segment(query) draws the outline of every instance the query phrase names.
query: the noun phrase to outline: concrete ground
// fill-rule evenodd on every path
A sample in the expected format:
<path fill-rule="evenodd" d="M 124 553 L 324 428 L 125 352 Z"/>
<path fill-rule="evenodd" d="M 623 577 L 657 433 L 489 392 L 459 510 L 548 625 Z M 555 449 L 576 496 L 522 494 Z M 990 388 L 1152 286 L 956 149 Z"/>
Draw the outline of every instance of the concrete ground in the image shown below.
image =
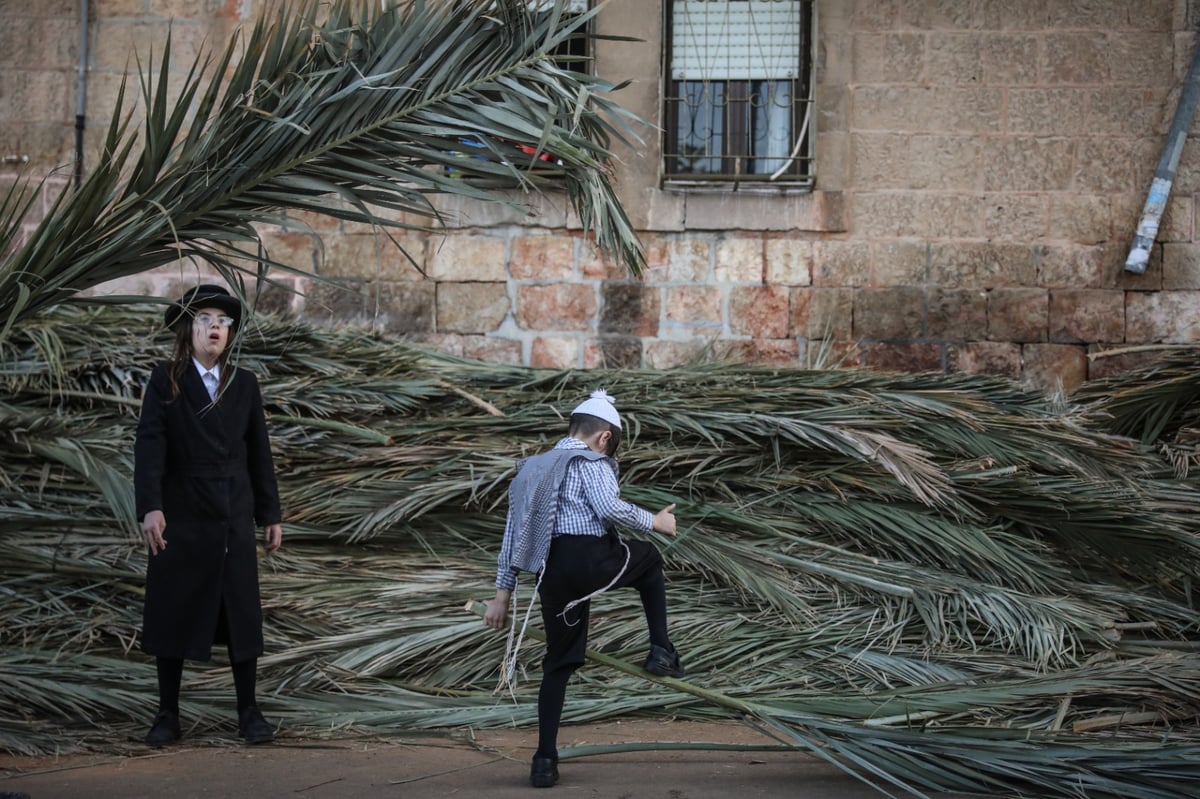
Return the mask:
<path fill-rule="evenodd" d="M 729 797 L 775 799 L 880 799 L 888 795 L 866 785 L 821 760 L 799 752 L 689 750 L 590 755 L 561 762 L 559 784 L 548 793 L 529 787 L 529 763 L 536 741 L 535 731 L 506 729 L 449 734 L 415 734 L 386 739 L 305 740 L 282 738 L 273 744 L 252 747 L 217 739 L 125 756 L 85 755 L 31 758 L 0 755 L 0 799 L 14 799 L 24 793 L 32 799 L 190 797 L 229 797 L 323 799 L 367 797 L 511 799 L 530 795 L 600 799 L 725 799 Z M 735 723 L 627 721 L 564 727 L 559 747 L 645 741 L 688 741 L 770 744 L 761 734 Z M 938 799 L 957 799 L 944 793 Z"/>

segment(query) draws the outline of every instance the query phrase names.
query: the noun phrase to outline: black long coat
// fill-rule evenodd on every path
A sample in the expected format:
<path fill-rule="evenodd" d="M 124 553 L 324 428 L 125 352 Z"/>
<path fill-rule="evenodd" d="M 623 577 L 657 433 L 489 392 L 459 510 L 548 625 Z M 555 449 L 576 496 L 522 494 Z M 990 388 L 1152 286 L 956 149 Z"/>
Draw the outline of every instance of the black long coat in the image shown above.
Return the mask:
<path fill-rule="evenodd" d="M 151 510 L 161 510 L 165 517 L 165 549 L 148 558 L 142 649 L 150 655 L 208 661 L 213 643 L 228 643 L 235 663 L 263 654 L 262 617 L 257 571 L 256 528 L 281 521 L 279 499 L 259 386 L 253 373 L 237 368 L 214 406 L 197 370 L 189 362 L 177 399 L 172 399 L 167 365 L 155 367 L 144 395 L 135 444 L 135 494 L 139 521 Z"/>

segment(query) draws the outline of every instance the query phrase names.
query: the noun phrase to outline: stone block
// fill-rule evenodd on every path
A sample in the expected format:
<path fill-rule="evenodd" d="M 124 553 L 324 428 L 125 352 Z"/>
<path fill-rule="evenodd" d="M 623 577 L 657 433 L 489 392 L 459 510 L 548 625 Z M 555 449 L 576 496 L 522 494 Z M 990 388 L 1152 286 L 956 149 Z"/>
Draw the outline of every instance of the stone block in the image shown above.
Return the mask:
<path fill-rule="evenodd" d="M 1076 140 L 1076 157 L 1072 184 L 1075 191 L 1084 193 L 1110 195 L 1114 194 L 1144 192 L 1154 171 L 1153 165 L 1144 173 L 1138 170 L 1134 150 L 1134 144 L 1130 139 L 1106 137 L 1089 137 Z"/>
<path fill-rule="evenodd" d="M 299 289 L 299 282 L 303 279 L 296 277 L 274 277 L 272 283 L 265 283 L 250 297 L 254 313 L 269 313 L 286 315 L 293 313 L 303 300 L 298 293 Z"/>
<path fill-rule="evenodd" d="M 1110 205 L 1107 197 L 1098 195 L 1085 195 L 1072 193 L 1054 194 L 1051 201 L 1048 238 L 1084 244 L 1096 244 L 1110 239 Z"/>
<path fill-rule="evenodd" d="M 706 238 L 674 238 L 668 243 L 668 259 L 665 276 L 657 272 L 648 275 L 651 279 L 677 283 L 704 283 L 710 279 L 712 262 L 712 243 Z"/>
<path fill-rule="evenodd" d="M 73 125 L 75 106 L 68 101 L 73 96 L 72 87 L 65 69 L 6 69 L 0 71 L 0 95 L 5 101 L 3 117 L 6 126 L 17 123 L 36 124 L 56 123 Z M 28 141 L 27 146 L 31 149 L 36 145 Z"/>
<path fill-rule="evenodd" d="M 928 86 L 912 87 L 884 86 L 860 86 L 855 89 L 851 124 L 853 129 L 920 132 L 995 134 L 1002 132 L 1004 92 L 1001 88 Z"/>
<path fill-rule="evenodd" d="M 583 331 L 591 329 L 595 322 L 598 304 L 594 286 L 581 284 L 553 284 L 549 285 L 523 285 L 518 288 L 517 314 L 516 319 L 518 326 L 525 330 L 546 331 Z"/>
<path fill-rule="evenodd" d="M 575 255 L 576 237 L 560 235 L 528 235 L 514 237 L 511 242 L 511 254 L 509 264 L 509 273 L 513 279 L 560 280 L 569 278 L 575 274 Z"/>
<path fill-rule="evenodd" d="M 969 191 L 975 191 L 978 187 L 981 167 L 980 160 L 982 149 L 980 139 L 974 135 L 916 135 L 909 138 L 909 150 L 907 158 L 907 188 Z"/>
<path fill-rule="evenodd" d="M 1126 0 L 1088 0 L 1081 2 L 1048 3 L 1031 0 L 1031 7 L 1047 28 L 1072 28 L 1104 31 L 1138 26 L 1130 24 L 1134 18 L 1146 13 L 1156 13 L 1159 24 L 1169 24 L 1171 17 L 1169 12 L 1164 14 L 1164 7 L 1153 0 L 1143 0 L 1135 7 L 1131 7 Z"/>
<path fill-rule="evenodd" d="M 1180 291 L 1150 292 L 1130 291 L 1126 293 L 1126 330 L 1125 341 L 1130 344 L 1169 343 L 1194 343 L 1200 340 L 1200 325 L 1196 321 L 1200 316 L 1200 291 Z"/>
<path fill-rule="evenodd" d="M 149 0 L 148 12 L 152 15 L 170 18 L 182 18 L 215 16 L 237 21 L 243 21 L 248 18 L 249 11 L 253 4 L 241 2 L 230 2 L 226 0 Z"/>
<path fill-rule="evenodd" d="M 856 132 L 850 134 L 851 159 L 851 172 L 857 185 L 868 186 L 873 190 L 898 189 L 909 188 L 910 135 L 890 132 Z"/>
<path fill-rule="evenodd" d="M 384 237 L 379 237 L 369 234 L 336 234 L 322 237 L 318 240 L 322 245 L 319 273 L 334 276 L 379 279 L 383 277 L 385 259 L 395 257 L 408 264 L 403 255 L 395 252 L 395 246 Z"/>
<path fill-rule="evenodd" d="M 501 282 L 477 283 L 442 282 L 436 285 L 436 328 L 440 333 L 484 334 L 496 331 L 509 313 L 511 305 L 506 284 Z"/>
<path fill-rule="evenodd" d="M 791 296 L 792 321 L 790 335 L 807 339 L 843 341 L 853 339 L 853 326 L 854 290 L 849 288 L 818 288 L 807 287 L 792 289 Z"/>
<path fill-rule="evenodd" d="M 845 231 L 844 206 L 840 192 L 819 190 L 810 192 L 770 193 L 738 193 L 735 199 L 725 192 L 713 193 L 694 193 L 687 195 L 681 229 L 695 231 L 727 231 L 732 230 L 781 231 L 798 230 L 828 232 Z"/>
<path fill-rule="evenodd" d="M 603 336 L 586 342 L 584 353 L 584 367 L 590 369 L 642 369 L 643 345 L 641 339 L 630 336 Z"/>
<path fill-rule="evenodd" d="M 651 337 L 658 335 L 662 302 L 661 297 L 663 289 L 639 283 L 604 283 L 600 288 L 602 300 L 599 325 L 599 331 L 604 334 L 620 334 Z"/>
<path fill-rule="evenodd" d="M 714 280 L 723 283 L 762 283 L 764 279 L 764 240 L 760 237 L 737 236 L 720 238 L 716 246 L 716 259 L 714 269 Z"/>
<path fill-rule="evenodd" d="M 1145 272 L 1141 274 L 1130 273 L 1123 268 L 1130 252 L 1131 241 L 1118 239 L 1096 248 L 1101 261 L 1104 278 L 1103 288 L 1120 288 L 1137 291 L 1154 291 L 1162 289 L 1163 275 L 1163 245 L 1152 246 Z"/>
<path fill-rule="evenodd" d="M 302 310 L 305 318 L 323 322 L 363 321 L 366 317 L 367 297 L 365 282 L 359 279 L 338 278 L 310 279 L 302 288 L 304 295 Z"/>
<path fill-rule="evenodd" d="M 1174 34 L 1168 27 L 1156 32 L 1137 32 L 1123 31 L 1119 35 L 1107 37 L 1103 53 L 1107 61 L 1108 80 L 1117 84 L 1130 84 L 1146 86 L 1164 85 L 1164 77 L 1173 74 Z M 1145 10 L 1139 7 L 1131 16 L 1140 16 Z"/>
<path fill-rule="evenodd" d="M 905 286 L 924 286 L 928 281 L 929 249 L 925 242 L 909 241 L 883 241 L 872 243 L 873 269 L 871 284 L 876 287 Z"/>
<path fill-rule="evenodd" d="M 987 237 L 995 241 L 1029 243 L 1037 242 L 1047 235 L 1050 197 L 1043 194 L 996 193 L 987 195 L 984 201 L 984 230 Z"/>
<path fill-rule="evenodd" d="M 581 238 L 578 247 L 579 270 L 582 277 L 588 280 L 626 280 L 634 278 L 626 266 L 604 252 L 590 240 Z M 656 259 L 662 263 L 657 250 L 666 250 L 661 237 L 644 236 L 642 239 L 643 251 L 648 265 Z"/>
<path fill-rule="evenodd" d="M 375 322 L 389 332 L 407 335 L 420 335 L 434 332 L 435 309 L 437 304 L 436 286 L 432 283 L 381 281 L 368 288 L 377 299 Z"/>
<path fill-rule="evenodd" d="M 1162 245 L 1162 289 L 1167 290 L 1177 290 L 1200 289 L 1200 244 L 1188 243 L 1167 243 Z"/>
<path fill-rule="evenodd" d="M 981 85 L 983 78 L 981 48 L 983 36 L 979 33 L 953 30 L 948 32 L 938 32 L 929 34 L 926 77 L 927 83 L 972 86 Z"/>
<path fill-rule="evenodd" d="M 854 338 L 865 339 L 899 340 L 919 338 L 924 335 L 925 301 L 925 290 L 918 288 L 862 289 L 854 293 L 853 332 Z"/>
<path fill-rule="evenodd" d="M 844 369 L 860 367 L 864 365 L 864 355 L 861 343 L 856 341 L 810 340 L 802 343 L 805 368 L 822 369 Z"/>
<path fill-rule="evenodd" d="M 1039 57 L 1040 80 L 1045 84 L 1093 85 L 1106 83 L 1109 79 L 1111 65 L 1107 54 L 1110 49 L 1110 39 L 1105 30 L 1089 31 L 1051 31 L 1044 35 Z"/>
<path fill-rule="evenodd" d="M 1153 351 L 1122 352 L 1124 345 L 1094 344 L 1088 347 L 1088 380 L 1095 380 L 1109 378 L 1149 366 L 1161 354 Z"/>
<path fill-rule="evenodd" d="M 755 338 L 778 339 L 788 337 L 790 325 L 789 290 L 786 286 L 735 286 L 730 290 L 729 309 L 729 329 L 735 335 L 747 335 Z"/>
<path fill-rule="evenodd" d="M 336 234 L 340 232 L 366 234 L 374 235 L 377 231 L 368 225 L 356 225 L 352 223 L 344 223 L 332 215 L 311 211 L 287 210 L 286 215 L 289 227 L 299 232 L 315 233 L 322 236 Z"/>
<path fill-rule="evenodd" d="M 722 298 L 720 290 L 714 287 L 702 286 L 679 286 L 667 288 L 666 309 L 665 317 L 667 321 L 677 323 L 701 324 L 707 326 L 720 326 L 722 321 Z"/>
<path fill-rule="evenodd" d="M 519 340 L 497 337 L 478 335 L 461 336 L 460 354 L 464 357 L 496 364 L 518 365 L 523 363 L 522 345 Z"/>
<path fill-rule="evenodd" d="M 1049 395 L 1053 395 L 1061 392 L 1068 395 L 1087 379 L 1088 365 L 1086 350 L 1082 345 L 1048 344 L 1025 344 L 1022 348 L 1022 359 L 1023 365 L 1022 382 Z"/>
<path fill-rule="evenodd" d="M 78 48 L 79 38 L 77 16 L 24 16 L 6 9 L 3 12 L 4 24 L 0 26 L 0 69 L 35 70 L 62 70 L 72 68 L 78 59 Z"/>
<path fill-rule="evenodd" d="M 987 334 L 987 292 L 979 289 L 947 289 L 933 288 L 928 291 L 926 325 L 926 335 L 932 339 L 966 341 L 985 339 Z"/>
<path fill-rule="evenodd" d="M 823 189 L 840 193 L 847 188 L 846 170 L 843 165 L 850 163 L 850 136 L 844 131 L 845 123 L 833 131 L 818 130 L 816 134 L 815 156 L 820 174 L 820 185 Z"/>
<path fill-rule="evenodd" d="M 544 194 L 531 194 L 516 190 L 496 192 L 501 196 L 509 200 L 514 204 L 450 194 L 439 194 L 431 197 L 430 202 L 440 215 L 446 229 L 496 228 L 512 225 L 535 225 L 549 230 L 570 226 L 575 220 L 569 219 L 561 194 L 551 191 Z"/>
<path fill-rule="evenodd" d="M 1125 330 L 1125 301 L 1124 292 L 1120 290 L 1078 289 L 1057 289 L 1050 292 L 1049 307 L 1049 340 L 1053 343 L 1119 342 L 1124 340 Z"/>
<path fill-rule="evenodd" d="M 982 36 L 980 46 L 982 81 L 985 85 L 1002 86 L 1016 86 L 1038 83 L 1037 60 L 1039 37 L 1033 35 L 1001 33 L 991 33 Z"/>
<path fill-rule="evenodd" d="M 930 246 L 930 285 L 948 288 L 985 288 L 1034 285 L 1037 275 L 1037 266 L 1034 247 L 1017 244 L 997 244 L 962 242 L 943 243 Z"/>
<path fill-rule="evenodd" d="M 1011 134 L 1042 136 L 1075 136 L 1086 129 L 1090 90 L 1085 88 L 1014 88 L 1009 90 L 1008 129 Z"/>
<path fill-rule="evenodd" d="M 646 343 L 645 352 L 645 366 L 652 369 L 669 369 L 689 364 L 707 361 L 706 354 L 710 345 L 707 340 L 700 338 L 694 338 L 687 340 L 655 340 Z"/>
<path fill-rule="evenodd" d="M 765 242 L 766 278 L 767 284 L 789 286 L 806 286 L 812 284 L 813 260 L 813 241 L 790 238 L 770 238 Z"/>
<path fill-rule="evenodd" d="M 444 235 L 430 236 L 427 273 L 431 279 L 442 281 L 477 282 L 490 282 L 503 281 L 507 278 L 506 265 L 506 242 L 503 238 L 459 232 Z"/>
<path fill-rule="evenodd" d="M 505 338 L 486 336 L 462 336 L 455 334 L 430 334 L 420 337 L 420 341 L 425 343 L 441 352 L 495 364 L 505 364 L 514 365 L 523 364 L 521 342 L 511 338 Z"/>
<path fill-rule="evenodd" d="M 1092 136 L 1143 136 L 1147 135 L 1146 120 L 1160 121 L 1164 133 L 1169 124 L 1169 117 L 1164 118 L 1168 90 L 1160 79 L 1143 87 L 1095 85 L 1101 81 L 1093 81 L 1088 104 L 1089 114 L 1085 130 Z M 1161 139 L 1155 136 L 1156 147 L 1161 148 Z M 1152 160 L 1149 174 L 1153 175 L 1153 162 Z"/>
<path fill-rule="evenodd" d="M 1036 288 L 995 288 L 988 293 L 988 338 L 993 341 L 1024 342 L 1046 342 L 1048 337 L 1049 296 L 1047 290 Z"/>
<path fill-rule="evenodd" d="M 853 82 L 857 84 L 875 84 L 920 83 L 925 79 L 926 34 L 913 32 L 888 32 L 882 33 L 870 32 L 853 35 Z"/>
<path fill-rule="evenodd" d="M 871 342 L 863 345 L 863 360 L 865 366 L 875 371 L 910 373 L 945 371 L 945 356 L 943 344 L 928 342 L 909 342 L 905 343 Z"/>
<path fill-rule="evenodd" d="M 565 337 L 539 336 L 532 343 L 529 365 L 534 368 L 546 368 L 557 369 L 578 368 L 581 364 L 581 343 L 577 338 Z"/>
<path fill-rule="evenodd" d="M 825 287 L 851 287 L 867 285 L 870 279 L 871 250 L 869 242 L 860 240 L 829 240 L 813 242 L 813 285 Z"/>
<path fill-rule="evenodd" d="M 858 31 L 887 31 L 897 28 L 901 21 L 901 11 L 902 3 L 892 2 L 874 2 L 853 5 L 853 15 L 851 19 L 851 29 Z"/>
<path fill-rule="evenodd" d="M 750 364 L 787 367 L 795 367 L 799 365 L 800 351 L 800 343 L 793 339 L 755 339 L 747 341 L 720 341 L 717 354 L 721 359 Z"/>
<path fill-rule="evenodd" d="M 856 236 L 867 238 L 934 238 L 942 240 L 979 237 L 982 229 L 982 197 L 972 194 L 945 194 L 901 191 L 889 192 L 855 192 L 853 214 Z"/>
<path fill-rule="evenodd" d="M 1160 223 L 1157 241 L 1164 243 L 1190 242 L 1195 238 L 1194 229 L 1195 195 L 1172 195 L 1169 200 Z M 1133 217 L 1123 210 L 1121 215 L 1122 231 L 1135 231 L 1136 224 L 1124 224 L 1126 219 L 1139 217 Z M 1114 211 L 1114 225 L 1119 219 Z"/>
<path fill-rule="evenodd" d="M 983 188 L 987 191 L 1064 191 L 1071 188 L 1077 142 L 1073 139 L 1032 137 L 987 138 L 982 142 Z"/>
<path fill-rule="evenodd" d="M 45 122 L 9 123 L 5 121 L 0 133 L 0 154 L 26 159 L 27 168 L 47 171 L 60 168 L 65 164 L 74 164 L 74 133 L 72 127 L 65 123 Z M 58 194 L 54 181 L 50 181 L 46 187 L 47 199 Z M 0 99 L 5 96 L 5 76 L 0 72 Z M 85 152 L 85 174 L 90 171 L 91 160 Z M 36 203 L 31 212 L 37 213 Z M 0 169 L 5 169 L 5 165 L 0 165 Z"/>
<path fill-rule="evenodd" d="M 322 260 L 324 254 L 320 239 L 314 235 L 274 226 L 260 228 L 259 232 L 267 257 L 274 262 L 296 270 L 335 277 L 351 277 L 354 275 L 340 275 L 334 271 L 327 270 Z"/>
<path fill-rule="evenodd" d="M 90 69 L 94 71 L 106 71 L 123 74 L 127 71 L 133 73 L 136 69 L 135 55 L 146 65 L 153 48 L 156 67 L 169 31 L 169 23 L 165 20 L 150 20 L 140 15 L 114 19 L 102 15 L 95 20 L 91 41 L 95 43 L 89 53 Z M 132 85 L 136 88 L 136 77 Z"/>
<path fill-rule="evenodd" d="M 1014 379 L 1019 378 L 1021 373 L 1021 345 L 1005 342 L 967 341 L 962 343 L 948 345 L 947 357 L 948 363 L 948 371 L 1008 377 Z"/>
<path fill-rule="evenodd" d="M 1101 248 L 1089 246 L 1064 244 L 1066 245 L 1049 245 L 1036 248 L 1036 255 L 1038 267 L 1037 285 L 1050 288 L 1110 288 L 1106 262 Z"/>

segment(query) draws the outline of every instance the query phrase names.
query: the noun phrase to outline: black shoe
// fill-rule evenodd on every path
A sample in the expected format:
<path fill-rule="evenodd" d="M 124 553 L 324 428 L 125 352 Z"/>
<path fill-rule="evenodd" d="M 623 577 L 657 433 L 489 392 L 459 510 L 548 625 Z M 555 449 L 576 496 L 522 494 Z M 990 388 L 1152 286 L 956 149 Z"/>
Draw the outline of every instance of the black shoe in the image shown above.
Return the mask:
<path fill-rule="evenodd" d="M 254 744 L 271 742 L 274 737 L 273 729 L 256 706 L 252 704 L 239 712 L 239 735 L 249 743 Z"/>
<path fill-rule="evenodd" d="M 650 653 L 647 658 L 644 665 L 645 670 L 655 675 L 672 677 L 682 679 L 685 675 L 685 671 L 678 654 L 673 648 L 669 651 L 657 645 L 652 645 Z"/>
<path fill-rule="evenodd" d="M 557 757 L 539 757 L 535 756 L 532 761 L 531 772 L 531 783 L 533 787 L 546 788 L 554 786 L 558 780 Z"/>
<path fill-rule="evenodd" d="M 149 731 L 144 739 L 146 745 L 157 748 L 177 742 L 181 736 L 179 717 L 176 712 L 168 710 L 162 710 L 157 715 Z"/>

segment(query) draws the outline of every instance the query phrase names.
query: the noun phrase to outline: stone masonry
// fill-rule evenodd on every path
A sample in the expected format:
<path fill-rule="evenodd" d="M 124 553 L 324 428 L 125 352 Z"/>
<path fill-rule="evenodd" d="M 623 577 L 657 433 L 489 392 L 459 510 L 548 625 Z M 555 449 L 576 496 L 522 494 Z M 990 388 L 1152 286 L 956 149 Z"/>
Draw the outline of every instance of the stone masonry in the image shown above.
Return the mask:
<path fill-rule="evenodd" d="M 646 273 L 635 279 L 597 252 L 557 195 L 529 199 L 529 214 L 445 197 L 438 204 L 451 220 L 447 230 L 399 235 L 404 252 L 376 232 L 316 216 L 263 234 L 273 257 L 295 268 L 259 297 L 261 306 L 325 321 L 365 323 L 474 358 L 544 367 L 668 368 L 698 358 L 729 357 L 782 366 L 822 363 L 904 371 L 962 371 L 1006 375 L 1046 389 L 1066 387 L 1137 364 L 1143 346 L 1200 341 L 1200 241 L 1196 221 L 1200 176 L 1199 123 L 1186 146 L 1149 269 L 1141 276 L 1122 269 L 1197 37 L 1197 0 L 1014 0 L 1007 2 L 948 0 L 817 0 L 815 129 L 816 185 L 812 191 L 700 193 L 662 187 L 655 131 L 615 163 L 621 197 L 642 238 L 647 257 Z M 43 211 L 69 178 L 73 153 L 80 4 L 47 0 L 38 4 L 0 3 L 0 188 L 27 174 L 49 176 Z M 138 57 L 157 57 L 171 29 L 173 72 L 179 74 L 208 42 L 223 42 L 267 5 L 259 0 L 93 0 L 88 32 L 86 164 L 95 157 L 121 78 Z M 612 80 L 630 80 L 619 101 L 647 120 L 658 121 L 663 20 L 658 2 L 612 0 L 597 19 L 598 31 L 642 39 L 598 43 L 595 69 Z M 104 287 L 121 293 L 172 294 L 206 274 L 203 265 L 184 263 Z"/>

